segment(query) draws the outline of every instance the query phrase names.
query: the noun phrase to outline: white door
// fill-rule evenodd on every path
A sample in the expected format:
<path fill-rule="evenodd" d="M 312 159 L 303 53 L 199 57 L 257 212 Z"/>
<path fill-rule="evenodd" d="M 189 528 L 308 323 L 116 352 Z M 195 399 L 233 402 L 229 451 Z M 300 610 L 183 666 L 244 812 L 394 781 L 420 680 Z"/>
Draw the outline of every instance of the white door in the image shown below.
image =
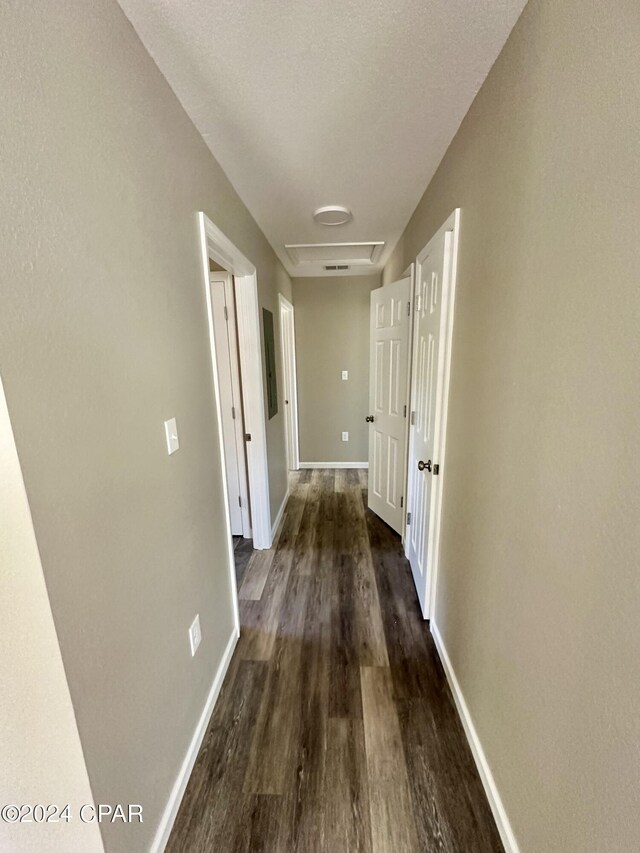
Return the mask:
<path fill-rule="evenodd" d="M 410 277 L 371 292 L 370 337 L 370 366 L 369 423 L 369 474 L 368 507 L 398 532 L 402 532 L 404 509 L 403 502 L 407 424 L 407 384 L 410 323 Z"/>
<path fill-rule="evenodd" d="M 214 273 L 210 279 L 210 286 L 216 359 L 222 416 L 222 426 L 232 534 L 250 536 L 248 494 L 244 449 L 238 356 L 236 336 L 232 278 L 229 274 Z"/>
<path fill-rule="evenodd" d="M 453 250 L 457 240 L 457 210 L 417 258 L 415 278 L 414 325 L 408 465 L 408 512 L 405 544 L 424 618 L 430 618 L 438 549 L 444 443 L 453 314 Z"/>
<path fill-rule="evenodd" d="M 299 470 L 298 420 L 295 347 L 294 309 L 292 304 L 279 293 L 280 313 L 280 328 L 285 410 L 285 423 L 288 466 L 289 470 Z"/>

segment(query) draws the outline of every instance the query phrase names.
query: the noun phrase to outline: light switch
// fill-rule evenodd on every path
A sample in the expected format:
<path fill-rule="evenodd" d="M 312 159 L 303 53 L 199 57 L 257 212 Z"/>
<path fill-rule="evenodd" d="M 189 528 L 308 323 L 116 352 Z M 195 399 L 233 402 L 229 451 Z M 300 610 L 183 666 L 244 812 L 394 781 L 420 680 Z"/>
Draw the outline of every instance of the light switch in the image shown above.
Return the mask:
<path fill-rule="evenodd" d="M 167 451 L 169 456 L 179 449 L 179 443 L 176 419 L 173 418 L 164 422 L 165 433 L 167 445 Z"/>
<path fill-rule="evenodd" d="M 342 380 L 348 380 L 348 372 L 347 370 L 343 370 L 341 374 Z"/>
<path fill-rule="evenodd" d="M 344 442 L 348 442 L 349 440 L 349 434 L 347 431 L 343 431 L 342 434 L 342 441 Z"/>

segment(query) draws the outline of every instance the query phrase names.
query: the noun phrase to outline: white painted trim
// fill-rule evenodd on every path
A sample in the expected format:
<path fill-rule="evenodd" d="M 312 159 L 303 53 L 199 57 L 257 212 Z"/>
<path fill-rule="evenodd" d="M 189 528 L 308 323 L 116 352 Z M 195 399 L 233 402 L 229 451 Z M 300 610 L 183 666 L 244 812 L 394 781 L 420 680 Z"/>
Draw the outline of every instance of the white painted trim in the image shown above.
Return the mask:
<path fill-rule="evenodd" d="M 227 570 L 229 575 L 234 623 L 234 627 L 237 637 L 240 632 L 240 623 L 235 562 L 229 507 L 229 499 L 225 460 L 224 436 L 222 426 L 222 412 L 218 374 L 210 284 L 209 256 L 207 246 L 203 214 L 200 214 L 199 223 L 201 246 L 201 256 L 204 280 L 205 300 L 207 309 L 209 340 L 215 406 L 218 426 L 218 444 L 220 468 L 222 480 L 225 528 L 227 549 Z"/>
<path fill-rule="evenodd" d="M 300 462 L 300 468 L 303 469 L 327 468 L 336 469 L 368 469 L 369 465 L 368 460 L 364 462 Z"/>
<path fill-rule="evenodd" d="M 198 212 L 198 219 L 201 239 L 207 292 L 209 285 L 209 258 L 213 258 L 221 266 L 234 275 L 240 362 L 241 367 L 244 415 L 246 432 L 251 435 L 251 441 L 246 443 L 248 475 L 251 506 L 253 541 L 255 549 L 268 549 L 271 545 L 271 530 L 263 373 L 262 352 L 256 270 L 254 266 L 203 212 Z"/>
<path fill-rule="evenodd" d="M 458 710 L 474 759 L 506 853 L 519 853 L 518 844 L 491 770 L 488 760 L 484 751 L 462 691 L 446 649 L 442 636 L 435 622 L 431 620 L 430 629 Z"/>
<path fill-rule="evenodd" d="M 236 247 L 226 236 L 203 212 L 198 212 L 199 219 L 204 225 L 209 256 L 226 270 L 234 275 L 243 276 L 255 274 L 255 267 Z"/>
<path fill-rule="evenodd" d="M 239 636 L 234 627 L 215 675 L 206 702 L 171 792 L 150 848 L 150 853 L 162 853 L 165 849 L 192 771 L 195 763 L 227 671 Z"/>
<path fill-rule="evenodd" d="M 283 517 L 290 494 L 289 488 L 287 491 L 273 523 L 271 531 L 272 539 L 273 540 Z"/>
<path fill-rule="evenodd" d="M 299 455 L 298 409 L 297 390 L 297 371 L 295 341 L 295 319 L 294 306 L 279 292 L 281 355 L 285 398 L 289 401 L 285 409 L 285 428 L 287 447 L 288 464 L 289 470 L 298 470 L 300 466 Z"/>

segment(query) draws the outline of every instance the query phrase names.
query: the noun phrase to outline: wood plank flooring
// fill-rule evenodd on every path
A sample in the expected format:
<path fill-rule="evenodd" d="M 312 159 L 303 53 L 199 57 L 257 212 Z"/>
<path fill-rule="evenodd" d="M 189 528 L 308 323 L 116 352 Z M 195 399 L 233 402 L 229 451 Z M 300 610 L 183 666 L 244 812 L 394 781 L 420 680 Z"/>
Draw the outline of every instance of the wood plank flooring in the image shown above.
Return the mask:
<path fill-rule="evenodd" d="M 252 539 L 246 539 L 241 536 L 233 536 L 234 554 L 236 573 L 236 577 L 238 588 L 242 585 L 247 568 L 254 552 Z"/>
<path fill-rule="evenodd" d="M 367 472 L 351 470 L 301 471 L 292 478 L 291 495 L 276 542 L 270 551 L 253 552 L 240 583 L 241 636 L 167 846 L 169 853 L 393 853 L 444 851 L 448 853 L 487 853 L 503 849 L 430 634 L 420 615 L 412 578 L 397 535 L 366 508 Z"/>

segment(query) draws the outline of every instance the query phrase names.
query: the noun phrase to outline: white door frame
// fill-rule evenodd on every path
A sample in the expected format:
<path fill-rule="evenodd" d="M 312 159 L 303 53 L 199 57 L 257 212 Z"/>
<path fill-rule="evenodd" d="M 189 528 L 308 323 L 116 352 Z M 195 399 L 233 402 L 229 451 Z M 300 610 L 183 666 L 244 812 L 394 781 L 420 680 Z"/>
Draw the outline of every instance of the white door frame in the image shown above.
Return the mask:
<path fill-rule="evenodd" d="M 285 401 L 286 406 L 285 415 L 285 429 L 287 445 L 288 470 L 300 470 L 299 455 L 298 413 L 297 392 L 297 374 L 295 344 L 295 326 L 294 307 L 282 294 L 278 294 L 279 298 L 280 318 L 281 354 Z"/>
<path fill-rule="evenodd" d="M 446 313 L 443 358 L 443 402 L 440 413 L 440 428 L 436 431 L 439 436 L 438 446 L 434 451 L 434 461 L 440 465 L 440 474 L 434 480 L 432 499 L 435 503 L 434 510 L 434 531 L 432 552 L 430 556 L 430 571 L 428 595 L 428 609 L 424 619 L 435 620 L 436 604 L 443 492 L 446 474 L 446 442 L 449 390 L 451 369 L 453 329 L 460 221 L 460 208 L 456 208 L 453 212 L 428 242 L 416 258 L 415 269 L 428 254 L 431 243 L 445 231 L 452 231 L 452 238 L 449 275 L 445 277 L 446 293 L 442 292 Z M 414 319 L 413 327 L 410 410 L 415 410 L 416 393 L 415 349 L 417 342 Z M 409 446 L 407 458 L 407 482 L 410 493 L 411 479 L 408 475 L 408 468 L 413 456 L 413 434 L 409 425 Z M 408 531 L 405 526 L 405 554 L 408 558 L 409 542 Z M 408 493 L 407 504 L 408 508 L 413 502 L 413 495 Z M 414 307 L 412 311 L 415 319 L 415 291 L 413 297 Z"/>
<path fill-rule="evenodd" d="M 266 435 L 262 355 L 256 268 L 203 212 L 199 212 L 198 217 L 203 275 L 209 323 L 209 332 L 215 397 L 219 424 L 221 417 L 209 283 L 211 258 L 234 276 L 244 417 L 246 440 L 247 462 L 254 549 L 269 549 L 272 543 Z M 234 574 L 232 585 L 237 613 L 237 594 L 226 481 L 225 475 L 223 484 L 230 553 L 230 567 Z M 219 437 L 221 460 L 221 471 L 225 471 L 223 436 L 220 428 Z"/>
<path fill-rule="evenodd" d="M 244 434 L 244 419 L 242 395 L 239 367 L 239 351 L 236 328 L 236 316 L 233 277 L 229 272 L 209 272 L 210 287 L 218 281 L 224 288 L 226 307 L 225 312 L 227 316 L 224 324 L 226 337 L 222 344 L 229 351 L 230 375 L 233 400 L 236 407 L 235 413 L 223 412 L 222 417 L 228 419 L 233 418 L 232 424 L 227 420 L 226 428 L 232 427 L 235 438 L 235 443 L 238 450 L 236 461 L 239 475 L 240 511 L 243 538 L 251 539 L 252 535 Z"/>

